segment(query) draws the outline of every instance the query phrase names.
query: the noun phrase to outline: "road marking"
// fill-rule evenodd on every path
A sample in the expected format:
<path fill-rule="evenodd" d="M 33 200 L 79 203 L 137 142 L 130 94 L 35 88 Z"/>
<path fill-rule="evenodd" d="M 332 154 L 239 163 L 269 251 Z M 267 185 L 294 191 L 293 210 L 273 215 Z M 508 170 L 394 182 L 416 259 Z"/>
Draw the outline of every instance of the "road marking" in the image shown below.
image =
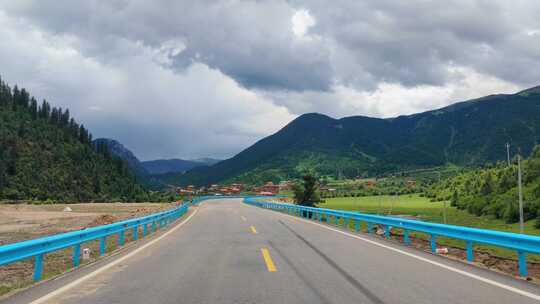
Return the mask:
<path fill-rule="evenodd" d="M 155 239 L 152 240 L 145 244 L 122 257 L 110 263 L 105 265 L 86 275 L 46 295 L 31 302 L 30 304 L 39 304 L 44 303 L 61 294 L 69 290 L 87 280 L 92 278 L 105 271 L 113 267 L 140 252 L 163 238 L 174 232 L 185 224 L 198 212 L 198 207 L 194 212 L 179 224 Z"/>
<path fill-rule="evenodd" d="M 266 264 L 268 272 L 276 272 L 277 270 L 274 264 L 269 252 L 267 248 L 262 248 L 261 250 L 263 258 Z"/>
<path fill-rule="evenodd" d="M 247 218 L 243 216 L 241 216 L 241 218 L 243 221 L 247 221 Z"/>
<path fill-rule="evenodd" d="M 257 234 L 257 231 L 254 226 L 250 226 L 251 231 L 253 234 Z"/>
<path fill-rule="evenodd" d="M 380 247 L 405 255 L 445 269 L 483 282 L 527 297 L 535 300 L 540 301 L 540 295 L 539 295 L 514 287 L 471 273 L 429 259 L 386 245 L 377 242 L 366 238 L 343 231 L 315 222 L 296 217 L 288 214 L 279 213 L 279 214 L 301 221 L 311 224 L 336 232 L 356 239 L 361 240 Z"/>

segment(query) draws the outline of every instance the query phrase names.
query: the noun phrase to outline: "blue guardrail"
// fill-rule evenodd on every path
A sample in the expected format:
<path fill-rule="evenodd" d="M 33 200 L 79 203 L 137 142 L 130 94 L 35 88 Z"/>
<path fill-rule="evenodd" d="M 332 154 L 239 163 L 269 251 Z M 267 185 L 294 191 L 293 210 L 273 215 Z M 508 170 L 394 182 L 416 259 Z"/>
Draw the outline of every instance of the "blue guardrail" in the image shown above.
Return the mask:
<path fill-rule="evenodd" d="M 173 209 L 133 219 L 117 222 L 112 224 L 99 226 L 45 237 L 6 245 L 0 246 L 0 266 L 27 259 L 34 258 L 34 269 L 33 278 L 35 282 L 41 280 L 43 271 L 43 260 L 45 254 L 67 248 L 72 247 L 73 266 L 78 267 L 80 263 L 81 248 L 81 244 L 99 239 L 99 256 L 105 255 L 107 241 L 107 237 L 118 233 L 118 245 L 123 246 L 126 241 L 125 231 L 132 229 L 132 239 L 136 241 L 139 237 L 139 227 L 142 227 L 142 236 L 145 237 L 159 229 L 163 228 L 180 218 L 187 212 L 190 205 L 197 205 L 203 201 L 208 200 L 236 198 L 245 198 L 245 196 L 205 196 L 195 198 L 190 202 L 185 202 L 180 206 Z M 263 198 L 266 196 L 258 196 L 255 198 Z"/>
<path fill-rule="evenodd" d="M 321 222 L 338 225 L 342 218 L 344 227 L 349 230 L 350 222 L 354 223 L 354 228 L 358 233 L 362 222 L 367 222 L 367 232 L 372 233 L 374 224 L 384 226 L 384 236 L 389 238 L 391 228 L 402 229 L 404 244 L 410 245 L 409 231 L 421 232 L 430 235 L 431 253 L 436 253 L 436 237 L 446 237 L 466 241 L 467 260 L 471 263 L 474 259 L 474 244 L 486 244 L 505 248 L 517 251 L 520 276 L 524 277 L 528 276 L 526 257 L 528 253 L 540 254 L 540 237 L 522 234 L 495 231 L 484 229 L 471 228 L 460 226 L 432 223 L 386 216 L 369 215 L 356 212 L 319 208 L 307 207 L 289 204 L 260 201 L 260 198 L 251 197 L 243 199 L 245 203 L 263 208 L 270 209 Z"/>
<path fill-rule="evenodd" d="M 44 255 L 59 250 L 70 247 L 73 247 L 73 266 L 76 267 L 80 265 L 81 244 L 91 241 L 99 240 L 99 256 L 105 255 L 107 237 L 118 233 L 118 245 L 123 246 L 126 241 L 125 233 L 127 229 L 132 229 L 132 239 L 137 240 L 139 236 L 139 227 L 142 227 L 142 236 L 145 237 L 149 234 L 154 233 L 157 229 L 164 228 L 184 215 L 188 210 L 190 203 L 185 201 L 182 205 L 173 209 L 141 217 L 118 222 L 111 224 L 88 228 L 76 231 L 68 232 L 31 240 L 0 246 L 0 266 L 27 259 L 34 258 L 34 270 L 33 277 L 34 281 L 39 281 L 42 276 Z"/>

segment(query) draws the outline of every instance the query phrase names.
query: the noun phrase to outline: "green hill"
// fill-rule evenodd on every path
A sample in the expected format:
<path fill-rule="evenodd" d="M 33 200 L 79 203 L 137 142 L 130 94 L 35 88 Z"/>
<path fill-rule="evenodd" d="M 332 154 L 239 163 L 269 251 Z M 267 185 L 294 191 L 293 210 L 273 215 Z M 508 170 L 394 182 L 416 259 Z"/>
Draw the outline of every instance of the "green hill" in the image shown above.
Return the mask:
<path fill-rule="evenodd" d="M 112 156 L 105 145 L 92 146 L 92 136 L 84 126 L 77 123 L 70 115 L 69 110 L 53 107 L 46 101 L 39 103 L 24 89 L 20 89 L 16 86 L 12 89 L 0 79 L 0 200 L 47 200 L 73 202 L 88 201 L 132 201 L 148 199 L 148 194 L 136 181 L 128 166 L 120 159 Z"/>
<path fill-rule="evenodd" d="M 426 191 L 426 195 L 435 200 L 451 200 L 452 205 L 476 215 L 487 215 L 513 223 L 519 220 L 517 179 L 517 163 L 515 158 L 510 166 L 505 162 L 487 165 L 483 168 L 461 173 L 454 177 L 442 181 L 433 185 Z M 537 225 L 540 229 L 540 145 L 535 147 L 529 158 L 522 162 L 523 176 L 523 188 L 524 216 L 525 220 L 538 219 Z"/>
<path fill-rule="evenodd" d="M 310 168 L 323 175 L 338 175 L 348 177 L 359 175 L 371 176 L 394 171 L 454 164 L 460 166 L 474 166 L 505 159 L 505 143 L 510 142 L 513 147 L 519 147 L 527 154 L 540 139 L 540 92 L 534 88 L 516 94 L 506 95 L 494 95 L 459 103 L 440 109 L 417 114 L 386 119 L 357 116 L 336 119 L 316 113 L 302 115 L 276 133 L 259 141 L 230 159 L 218 163 L 210 167 L 193 169 L 185 174 L 169 174 L 164 177 L 168 183 L 204 185 L 224 181 L 235 181 L 258 183 L 269 180 L 276 181 L 298 176 L 303 169 Z"/>

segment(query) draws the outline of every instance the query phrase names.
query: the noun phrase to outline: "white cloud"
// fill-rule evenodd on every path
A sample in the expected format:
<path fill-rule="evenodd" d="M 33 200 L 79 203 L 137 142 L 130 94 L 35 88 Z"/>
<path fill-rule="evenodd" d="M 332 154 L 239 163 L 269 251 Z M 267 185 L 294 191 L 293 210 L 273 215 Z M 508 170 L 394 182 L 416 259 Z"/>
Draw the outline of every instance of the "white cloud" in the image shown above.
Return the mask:
<path fill-rule="evenodd" d="M 311 27 L 315 25 L 316 24 L 316 20 L 310 15 L 308 10 L 302 9 L 297 11 L 296 11 L 292 17 L 292 30 L 294 34 L 298 37 L 304 37 L 309 29 Z"/>
<path fill-rule="evenodd" d="M 163 66 L 164 61 L 156 60 L 156 56 L 182 50 L 177 44 L 166 43 L 158 48 L 153 48 L 137 42 L 124 41 L 123 48 L 129 55 L 120 60 L 106 64 L 83 56 L 75 49 L 76 41 L 44 32 L 34 27 L 11 18 L 0 12 L 0 34 L 3 38 L 0 47 L 0 62 L 3 77 L 11 83 L 17 83 L 26 87 L 38 98 L 47 98 L 53 105 L 70 108 L 73 115 L 91 129 L 94 135 L 118 139 L 144 159 L 167 157 L 229 156 L 267 134 L 274 132 L 294 118 L 285 107 L 275 105 L 269 100 L 240 86 L 228 76 L 203 64 L 193 64 L 181 74 Z"/>
<path fill-rule="evenodd" d="M 360 115 L 378 117 L 391 117 L 416 113 L 450 105 L 455 102 L 468 100 L 496 93 L 514 93 L 522 88 L 519 86 L 492 76 L 480 73 L 465 67 L 448 67 L 449 72 L 454 81 L 444 86 L 423 85 L 412 87 L 407 87 L 397 83 L 382 82 L 372 91 L 359 91 L 353 87 L 342 85 L 335 85 L 331 91 L 323 93 L 313 91 L 301 93 L 289 92 L 271 92 L 269 98 L 276 100 L 278 104 L 283 104 L 294 113 L 298 114 L 308 112 L 320 111 L 337 118 L 347 116 Z"/>

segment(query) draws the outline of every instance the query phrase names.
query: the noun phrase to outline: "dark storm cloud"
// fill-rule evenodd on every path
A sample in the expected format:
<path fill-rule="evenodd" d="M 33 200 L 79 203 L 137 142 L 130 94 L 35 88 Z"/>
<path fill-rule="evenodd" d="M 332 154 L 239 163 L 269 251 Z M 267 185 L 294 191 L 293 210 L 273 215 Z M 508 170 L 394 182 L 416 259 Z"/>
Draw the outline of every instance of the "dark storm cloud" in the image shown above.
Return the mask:
<path fill-rule="evenodd" d="M 248 88 L 303 90 L 325 90 L 329 89 L 333 75 L 326 46 L 316 42 L 296 41 L 291 29 L 291 16 L 295 11 L 283 1 L 256 2 L 242 1 L 225 1 L 221 2 L 203 1 L 162 1 L 158 4 L 152 1 L 85 1 L 75 6 L 72 1 L 28 1 L 21 4 L 15 4 L 8 7 L 12 13 L 19 14 L 54 32 L 82 37 L 81 48 L 88 56 L 94 56 L 106 61 L 113 60 L 117 56 L 124 56 L 120 39 L 139 41 L 149 46 L 158 47 L 164 42 L 172 39 L 183 42 L 186 48 L 182 53 L 174 56 L 175 66 L 181 68 L 194 62 L 202 62 L 225 73 Z"/>
<path fill-rule="evenodd" d="M 306 4 L 312 14 L 317 20 L 317 25 L 312 29 L 313 33 L 332 38 L 337 45 L 349 51 L 356 64 L 357 71 L 365 71 L 377 82 L 383 81 L 400 83 L 407 86 L 427 85 L 443 85 L 450 80 L 449 66 L 465 66 L 510 81 L 515 81 L 530 86 L 540 79 L 540 35 L 534 34 L 540 27 L 540 19 L 536 18 L 540 13 L 540 3 L 533 1 L 461 1 L 457 0 L 443 1 L 396 1 L 384 0 L 362 1 L 337 1 L 333 2 L 330 7 L 326 1 L 294 1 L 299 6 Z M 354 80 L 354 71 L 340 76 L 345 80 Z M 361 87 L 362 83 L 354 83 Z"/>
<path fill-rule="evenodd" d="M 267 90 L 328 91 L 335 82 L 347 83 L 361 89 L 372 88 L 382 81 L 399 83 L 407 86 L 426 85 L 443 85 L 450 80 L 449 65 L 463 65 L 508 80 L 531 85 L 533 79 L 540 79 L 540 52 L 530 52 L 530 48 L 539 49 L 539 36 L 530 36 L 531 31 L 540 29 L 540 22 L 534 16 L 540 14 L 539 4 L 534 1 L 487 1 L 483 0 L 411 1 L 372 0 L 366 1 L 333 1 L 331 5 L 326 1 L 121 1 L 83 1 L 74 6 L 72 1 L 12 1 L 7 11 L 24 16 L 55 32 L 75 35 L 82 38 L 82 48 L 87 54 L 109 60 L 123 55 L 121 38 L 136 41 L 156 47 L 171 39 L 185 43 L 185 50 L 174 57 L 174 67 L 181 68 L 194 62 L 202 62 L 232 77 L 246 87 Z M 291 18 L 295 11 L 304 8 L 316 19 L 316 24 L 308 33 L 317 36 L 321 39 L 298 40 L 291 30 Z M 516 68 L 523 72 L 516 75 Z"/>
<path fill-rule="evenodd" d="M 143 158 L 189 156 L 229 156 L 280 127 L 301 113 L 319 111 L 335 116 L 363 115 L 388 116 L 431 109 L 456 101 L 493 93 L 510 92 L 539 83 L 540 73 L 540 2 L 533 0 L 464 0 L 430 1 L 353 0 L 197 1 L 90 0 L 84 1 L 56 0 L 0 0 L 0 62 L 2 77 L 28 87 L 39 97 L 69 108 L 99 136 L 114 137 L 133 149 Z"/>

